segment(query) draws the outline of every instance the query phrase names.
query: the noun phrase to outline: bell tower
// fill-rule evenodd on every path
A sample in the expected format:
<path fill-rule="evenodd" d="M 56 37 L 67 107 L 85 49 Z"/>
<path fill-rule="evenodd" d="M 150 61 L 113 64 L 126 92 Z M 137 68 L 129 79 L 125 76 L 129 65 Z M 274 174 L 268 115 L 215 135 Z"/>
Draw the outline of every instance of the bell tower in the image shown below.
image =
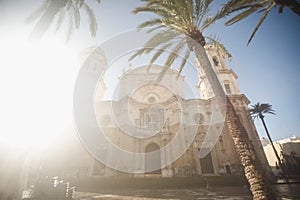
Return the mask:
<path fill-rule="evenodd" d="M 226 95 L 232 103 L 238 116 L 240 120 L 244 126 L 249 136 L 249 138 L 252 142 L 256 150 L 259 159 L 262 164 L 267 172 L 272 172 L 269 166 L 265 155 L 258 135 L 253 121 L 250 115 L 248 110 L 248 106 L 250 102 L 246 96 L 240 92 L 237 82 L 238 77 L 234 71 L 227 66 L 226 59 L 226 55 L 221 51 L 217 49 L 215 45 L 207 44 L 205 47 L 208 57 L 212 66 L 216 73 L 220 83 L 222 86 Z M 197 67 L 198 70 L 199 82 L 197 86 L 199 89 L 201 99 L 211 99 L 214 95 L 210 85 L 202 68 L 201 67 Z M 223 141 L 230 138 L 229 131 L 225 130 L 220 137 L 223 137 L 222 140 Z M 228 151 L 223 150 L 224 155 L 231 155 Z M 200 66 L 200 64 L 196 62 L 196 66 Z M 221 147 L 222 146 L 220 141 L 219 143 Z"/>
<path fill-rule="evenodd" d="M 228 66 L 226 62 L 226 55 L 217 49 L 214 45 L 210 44 L 205 45 L 205 49 L 209 58 L 210 62 L 214 69 L 223 88 L 226 95 L 229 95 L 240 94 L 240 92 L 237 84 L 237 80 L 238 76 L 236 74 L 233 70 L 228 68 Z M 198 71 L 199 79 L 200 79 L 198 85 L 197 85 L 199 89 L 200 95 L 202 99 L 208 99 L 212 97 L 213 97 L 213 92 L 208 81 L 204 72 L 200 67 Z M 196 65 L 201 65 L 198 63 L 196 63 Z"/>
<path fill-rule="evenodd" d="M 80 53 L 79 57 L 79 61 L 80 63 L 86 71 L 88 73 L 93 77 L 98 78 L 100 78 L 101 74 L 105 72 L 105 70 L 107 67 L 107 60 L 105 54 L 103 50 L 97 46 L 93 46 L 88 48 L 87 48 Z M 104 93 L 106 89 L 105 85 L 103 81 L 99 81 L 98 86 L 95 92 L 95 100 L 97 101 L 101 101 L 103 97 Z"/>

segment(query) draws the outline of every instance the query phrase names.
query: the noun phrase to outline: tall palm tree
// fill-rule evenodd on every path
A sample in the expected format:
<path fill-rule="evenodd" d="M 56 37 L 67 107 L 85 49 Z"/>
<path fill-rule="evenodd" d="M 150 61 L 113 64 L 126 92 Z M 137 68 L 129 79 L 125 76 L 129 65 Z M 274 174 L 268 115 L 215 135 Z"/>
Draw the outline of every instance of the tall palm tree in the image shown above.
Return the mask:
<path fill-rule="evenodd" d="M 43 36 L 57 16 L 56 30 L 60 29 L 61 26 L 67 14 L 69 18 L 69 26 L 67 36 L 68 41 L 74 29 L 79 29 L 81 16 L 79 10 L 84 9 L 88 16 L 90 25 L 89 27 L 91 36 L 95 37 L 97 30 L 97 23 L 95 15 L 91 7 L 83 0 L 45 0 L 42 5 L 27 18 L 26 22 L 32 22 L 38 20 L 30 37 L 34 37 L 35 39 L 39 39 Z M 98 3 L 100 3 L 100 0 L 94 0 Z"/>
<path fill-rule="evenodd" d="M 275 148 L 272 140 L 265 122 L 264 117 L 265 117 L 264 114 L 271 114 L 275 115 L 275 113 L 273 109 L 272 110 L 272 105 L 271 105 L 267 103 L 261 103 L 259 102 L 254 105 L 253 104 L 249 110 L 250 114 L 255 118 L 260 118 L 261 122 L 262 120 L 263 125 L 273 149 L 279 164 L 280 166 L 281 161 L 277 151 L 276 148 Z"/>
<path fill-rule="evenodd" d="M 293 12 L 297 15 L 300 16 L 300 3 L 296 0 L 229 0 L 223 7 L 223 11 L 228 13 L 226 14 L 237 13 L 235 12 L 239 13 L 233 17 L 225 23 L 227 25 L 231 25 L 245 18 L 254 13 L 261 13 L 261 17 L 258 22 L 249 39 L 247 43 L 247 45 L 250 43 L 253 38 L 255 34 L 266 18 L 271 10 L 276 8 L 277 6 L 278 8 L 278 12 L 281 13 L 283 12 L 283 7 L 287 7 Z"/>
<path fill-rule="evenodd" d="M 209 16 L 210 6 L 213 0 L 142 0 L 145 4 L 132 10 L 134 14 L 145 12 L 154 14 L 156 18 L 138 25 L 138 29 L 150 27 L 149 31 L 155 34 L 146 42 L 145 46 L 132 56 L 131 60 L 137 56 L 154 52 L 149 66 L 165 52 L 170 52 L 162 72 L 163 75 L 176 59 L 182 59 L 179 71 L 181 71 L 191 53 L 194 53 L 195 57 L 204 71 L 214 93 L 220 108 L 224 111 L 226 110 L 226 115 L 225 122 L 231 134 L 242 164 L 244 167 L 245 175 L 249 183 L 254 199 L 275 199 L 268 184 L 266 177 L 252 143 L 231 102 L 227 96 L 225 103 L 222 97 L 226 96 L 214 70 L 210 63 L 204 47 L 206 43 L 206 39 L 222 51 L 226 53 L 225 47 L 211 38 L 204 38 L 203 31 L 219 19 L 223 17 L 225 12 L 219 12 L 214 16 Z M 184 51 L 183 58 L 179 56 Z M 227 53 L 227 58 L 231 55 Z M 162 74 L 159 78 L 163 76 Z"/>

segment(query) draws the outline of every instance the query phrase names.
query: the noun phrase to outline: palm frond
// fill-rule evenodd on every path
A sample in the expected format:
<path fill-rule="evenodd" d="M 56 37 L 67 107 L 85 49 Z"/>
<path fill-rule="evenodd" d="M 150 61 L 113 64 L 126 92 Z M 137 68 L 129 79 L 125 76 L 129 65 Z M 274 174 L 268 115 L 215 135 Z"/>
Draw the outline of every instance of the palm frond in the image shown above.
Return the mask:
<path fill-rule="evenodd" d="M 216 37 L 210 36 L 205 36 L 205 37 L 209 42 L 209 43 L 213 44 L 216 48 L 218 50 L 223 54 L 224 54 L 226 58 L 231 59 L 232 57 L 232 55 L 230 53 L 225 47 Z"/>
<path fill-rule="evenodd" d="M 74 3 L 73 0 L 68 0 L 66 6 L 67 11 L 69 11 L 73 4 Z"/>
<path fill-rule="evenodd" d="M 186 44 L 184 40 L 183 40 L 179 43 L 172 49 L 168 58 L 164 65 L 166 67 L 170 68 L 171 66 L 174 62 L 177 57 L 179 57 L 180 53 L 180 52 Z"/>
<path fill-rule="evenodd" d="M 74 20 L 75 28 L 78 29 L 80 25 L 80 17 L 81 19 L 79 9 L 77 4 L 74 4 L 71 6 L 72 8 L 71 12 L 74 14 L 72 14 L 74 18 Z"/>
<path fill-rule="evenodd" d="M 271 114 L 275 115 L 275 111 L 272 109 L 272 105 L 271 105 L 267 103 L 261 103 L 259 102 L 254 105 L 250 105 L 252 106 L 247 110 L 249 111 L 251 115 L 254 119 L 259 117 L 261 116 L 265 116 L 262 114 Z"/>
<path fill-rule="evenodd" d="M 145 47 L 141 49 L 140 49 L 129 58 L 128 61 L 130 61 L 137 57 L 138 56 L 140 56 L 145 53 L 145 51 L 149 48 L 145 48 Z"/>
<path fill-rule="evenodd" d="M 225 25 L 231 25 L 241 20 L 242 20 L 247 17 L 251 14 L 252 14 L 257 11 L 257 10 L 261 8 L 261 6 L 260 5 L 256 5 L 252 7 L 251 7 L 245 11 L 244 11 L 232 18 L 226 22 L 225 21 Z"/>
<path fill-rule="evenodd" d="M 62 9 L 59 14 L 58 17 L 58 19 L 56 25 L 56 30 L 57 32 L 60 28 L 65 18 L 66 14 L 66 10 L 64 9 Z"/>
<path fill-rule="evenodd" d="M 151 60 L 150 62 L 154 63 L 156 60 L 163 52 L 159 53 L 158 52 L 161 50 L 165 51 L 168 47 L 172 46 L 176 41 L 176 37 L 180 34 L 172 30 L 167 29 L 157 33 L 154 35 L 147 41 L 142 49 L 140 49 L 129 58 L 129 61 L 133 60 L 135 58 L 144 54 L 148 54 L 156 49 L 159 49 L 157 53 L 158 53 L 157 55 L 156 53 L 153 58 L 153 62 Z M 158 56 L 157 58 L 154 57 Z M 172 42 L 172 43 L 170 42 L 171 40 Z"/>
<path fill-rule="evenodd" d="M 205 31 L 203 30 L 205 29 L 209 26 L 214 22 L 213 19 L 213 17 L 211 16 L 207 16 L 203 22 L 202 26 L 200 28 L 201 32 Z"/>
<path fill-rule="evenodd" d="M 212 16 L 209 16 L 203 15 L 202 17 L 204 18 L 206 16 L 206 18 L 203 23 L 201 27 L 199 22 L 200 30 L 202 31 L 217 21 L 231 14 L 232 11 L 236 9 L 238 10 L 243 8 L 239 7 L 239 9 L 231 7 L 232 6 L 227 6 L 227 4 L 226 3 L 221 9 L 217 11 L 217 13 Z M 236 1 L 239 2 L 239 3 L 235 3 L 239 5 L 240 2 L 241 1 Z M 248 9 L 248 6 L 244 7 L 246 8 L 247 7 Z"/>
<path fill-rule="evenodd" d="M 208 14 L 210 10 L 210 6 L 212 2 L 212 0 L 200 0 L 199 4 L 201 5 L 199 10 L 197 14 L 196 15 L 196 26 L 199 27 L 205 17 L 207 17 L 207 13 Z"/>
<path fill-rule="evenodd" d="M 160 82 L 166 73 L 169 69 L 168 67 L 164 66 L 162 69 L 162 70 L 159 75 L 157 79 L 157 82 Z"/>
<path fill-rule="evenodd" d="M 39 40 L 45 33 L 49 28 L 53 21 L 53 20 L 57 18 L 56 31 L 60 29 L 67 13 L 69 17 L 69 29 L 67 32 L 67 38 L 69 39 L 72 32 L 74 28 L 79 29 L 80 25 L 81 19 L 80 9 L 83 7 L 87 14 L 89 19 L 91 36 L 95 36 L 97 31 L 97 23 L 95 15 L 93 11 L 85 2 L 85 0 L 45 0 L 42 5 L 27 18 L 25 22 L 32 22 L 40 17 L 30 37 L 34 37 Z M 96 0 L 96 2 L 100 3 L 100 0 Z M 70 17 L 74 18 L 71 21 Z M 70 27 L 73 26 L 73 28 Z"/>
<path fill-rule="evenodd" d="M 167 43 L 169 44 L 166 44 L 157 50 L 157 51 L 153 56 L 150 61 L 148 65 L 148 71 L 152 65 L 166 50 L 167 49 L 171 46 L 172 46 L 172 43 Z"/>
<path fill-rule="evenodd" d="M 194 0 L 179 0 L 175 1 L 175 8 L 177 12 L 176 13 L 179 19 L 180 20 L 182 21 L 182 25 L 193 26 L 194 26 Z"/>
<path fill-rule="evenodd" d="M 197 23 L 198 19 L 197 16 L 198 18 L 200 11 L 201 13 L 202 6 L 201 8 L 202 4 L 201 6 L 201 0 L 195 0 L 194 5 L 195 9 L 194 10 L 194 14 L 196 22 Z"/>
<path fill-rule="evenodd" d="M 143 49 L 138 50 L 130 59 L 131 60 L 135 57 L 155 51 L 153 56 L 150 62 L 150 64 L 154 63 L 164 52 L 171 48 L 173 48 L 166 61 L 165 66 L 159 78 L 160 80 L 166 72 L 179 56 L 179 52 L 183 50 L 185 44 L 189 44 L 188 38 L 200 44 L 204 43 L 203 32 L 196 23 L 203 23 L 205 28 L 207 27 L 217 20 L 221 18 L 221 14 L 217 16 L 209 17 L 210 8 L 213 1 L 211 0 L 140 0 L 146 4 L 136 8 L 132 12 L 136 14 L 141 12 L 154 14 L 157 17 L 143 23 L 138 26 L 139 30 L 146 27 L 152 28 L 148 32 L 156 31 L 160 29 L 163 30 L 153 35 L 146 43 Z M 179 70 L 181 72 L 185 65 L 190 54 L 193 49 L 191 48 L 186 51 L 180 65 Z M 215 47 L 224 52 L 225 56 L 231 59 L 231 56 L 222 44 L 217 43 Z M 210 43 L 216 43 L 218 42 L 212 39 L 211 38 Z M 153 49 L 160 49 L 156 51 Z M 204 24 L 203 19 L 205 19 Z"/>
<path fill-rule="evenodd" d="M 226 2 L 227 3 L 223 5 L 221 10 L 227 14 L 228 15 L 237 11 L 240 11 L 253 6 L 253 4 L 255 4 L 260 3 L 256 0 L 230 0 Z"/>
<path fill-rule="evenodd" d="M 163 0 L 165 1 L 159 0 L 148 0 L 144 1 L 148 3 L 145 5 L 149 7 L 151 6 L 155 6 L 162 7 L 168 9 L 169 9 L 172 4 L 174 4 L 174 1 L 169 1 Z"/>
<path fill-rule="evenodd" d="M 276 115 L 274 111 L 275 110 L 270 110 L 263 112 L 266 113 Z"/>
<path fill-rule="evenodd" d="M 180 52 L 186 44 L 184 39 L 182 39 L 181 42 L 178 43 L 171 51 L 165 63 L 164 64 L 163 70 L 160 73 L 157 79 L 157 81 L 161 81 L 167 71 L 171 66 L 173 64 L 177 57 L 179 57 L 180 53 Z"/>
<path fill-rule="evenodd" d="M 47 1 L 44 1 L 40 7 L 27 17 L 25 21 L 26 23 L 30 23 L 38 19 L 48 7 L 50 3 L 50 0 L 45 0 Z"/>
<path fill-rule="evenodd" d="M 170 13 L 164 9 L 163 8 L 159 8 L 154 6 L 143 6 L 135 8 L 132 12 L 134 14 L 136 14 L 140 12 L 148 12 L 156 14 L 163 17 L 170 16 Z"/>
<path fill-rule="evenodd" d="M 89 24 L 90 22 L 89 26 L 90 32 L 92 37 L 95 37 L 97 32 L 97 21 L 94 13 L 92 9 L 85 3 L 84 3 L 83 7 L 85 10 L 87 14 L 89 19 Z"/>
<path fill-rule="evenodd" d="M 225 16 L 229 15 L 233 13 L 238 12 L 238 14 L 233 17 L 229 20 L 225 22 L 225 25 L 231 25 L 239 21 L 244 19 L 250 15 L 254 13 L 259 13 L 263 12 L 263 14 L 251 34 L 247 43 L 247 45 L 249 45 L 257 31 L 269 13 L 272 8 L 276 5 L 276 1 L 266 0 L 230 0 L 225 4 L 223 5 L 222 9 L 221 9 L 224 15 Z"/>
<path fill-rule="evenodd" d="M 167 29 L 157 33 L 153 36 L 145 43 L 144 47 L 147 48 L 155 48 L 163 44 L 167 43 L 172 40 L 173 40 L 178 36 L 181 34 L 177 32 L 172 30 Z M 147 50 L 146 49 L 145 53 L 149 53 L 151 51 Z"/>
<path fill-rule="evenodd" d="M 79 7 L 81 8 L 84 4 L 84 0 L 79 0 Z"/>
<path fill-rule="evenodd" d="M 179 8 L 179 3 L 182 4 L 182 0 L 178 1 L 179 0 L 173 1 L 169 1 L 163 0 L 165 1 L 150 1 L 152 3 L 148 6 L 149 2 L 144 6 L 138 7 L 133 10 L 131 13 L 136 14 L 140 12 L 147 12 L 155 14 L 159 16 L 162 21 L 161 25 L 162 24 L 168 27 L 179 31 L 184 32 L 184 28 L 189 20 L 190 19 L 185 19 L 187 18 L 184 11 L 185 10 L 180 7 Z M 150 26 L 146 24 L 140 26 L 144 27 L 146 26 L 148 27 Z"/>
<path fill-rule="evenodd" d="M 264 21 L 266 17 L 267 17 L 270 11 L 276 4 L 274 3 L 272 3 L 267 9 L 264 13 L 263 15 L 260 19 L 258 23 L 252 33 L 247 43 L 248 46 L 249 44 L 252 40 L 255 34 L 261 25 Z"/>
<path fill-rule="evenodd" d="M 150 20 L 138 25 L 137 29 L 140 30 L 147 27 L 151 27 L 155 25 L 159 25 L 163 24 L 163 23 L 162 19 L 158 18 L 156 19 Z"/>
<path fill-rule="evenodd" d="M 189 57 L 191 52 L 189 49 L 187 49 L 183 58 L 180 67 L 179 65 L 178 73 L 178 77 L 180 75 L 183 69 L 184 68 Z"/>
<path fill-rule="evenodd" d="M 165 27 L 164 25 L 160 25 L 156 26 L 147 30 L 147 33 L 151 33 L 152 32 Z"/>
<path fill-rule="evenodd" d="M 66 41 L 68 42 L 69 41 L 72 34 L 74 30 L 74 20 L 72 15 L 74 14 L 70 13 L 71 16 L 69 18 L 69 26 L 67 34 L 67 38 Z"/>

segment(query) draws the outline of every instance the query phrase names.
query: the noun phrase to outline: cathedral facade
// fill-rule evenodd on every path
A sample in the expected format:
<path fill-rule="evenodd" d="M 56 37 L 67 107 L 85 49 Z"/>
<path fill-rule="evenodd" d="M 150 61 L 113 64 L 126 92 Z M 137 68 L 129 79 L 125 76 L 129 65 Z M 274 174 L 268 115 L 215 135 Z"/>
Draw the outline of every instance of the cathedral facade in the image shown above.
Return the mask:
<path fill-rule="evenodd" d="M 202 175 L 242 174 L 242 167 L 231 136 L 223 122 L 214 122 L 213 92 L 201 68 L 197 62 L 195 65 L 198 73 L 199 81 L 196 87 L 200 94 L 200 97 L 189 99 L 185 98 L 186 85 L 184 76 L 178 74 L 177 70 L 169 69 L 160 82 L 156 81 L 163 67 L 154 65 L 150 67 L 144 66 L 128 70 L 120 76 L 118 89 L 113 100 L 102 100 L 106 88 L 104 83 L 100 82 L 95 97 L 95 113 L 99 127 L 111 145 L 123 151 L 141 155 L 138 159 L 134 158 L 128 165 L 128 158 L 110 153 L 109 146 L 104 145 L 96 147 L 90 152 L 95 158 L 91 159 L 86 170 L 86 175 L 98 177 L 121 176 L 144 177 L 153 175 L 164 177 L 181 177 Z M 233 70 L 229 69 L 225 60 L 225 56 L 210 45 L 206 45 L 207 53 L 227 96 L 230 98 L 256 149 L 262 164 L 268 166 L 261 144 L 251 117 L 248 112 L 247 107 L 250 102 L 245 95 L 240 93 L 237 82 L 237 76 Z M 105 55 L 98 49 L 94 49 L 94 56 L 90 56 L 85 63 L 87 69 L 91 70 L 101 62 L 105 62 Z M 97 160 L 97 155 L 102 155 L 102 161 Z M 105 164 L 119 162 L 117 166 Z"/>

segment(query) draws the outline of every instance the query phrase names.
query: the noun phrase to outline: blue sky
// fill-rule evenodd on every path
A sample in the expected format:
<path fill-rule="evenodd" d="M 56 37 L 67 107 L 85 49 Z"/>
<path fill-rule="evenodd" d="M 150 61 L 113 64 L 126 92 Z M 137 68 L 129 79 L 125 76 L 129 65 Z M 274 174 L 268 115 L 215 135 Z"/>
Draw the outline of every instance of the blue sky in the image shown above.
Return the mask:
<path fill-rule="evenodd" d="M 250 45 L 246 46 L 247 41 L 260 16 L 255 15 L 230 27 L 225 27 L 222 21 L 218 22 L 211 28 L 205 34 L 215 34 L 227 48 L 233 56 L 233 60 L 227 64 L 239 75 L 238 82 L 241 92 L 245 94 L 254 105 L 257 102 L 266 102 L 272 104 L 277 115 L 266 115 L 266 121 L 274 140 L 280 139 L 294 135 L 300 136 L 300 101 L 298 100 L 300 89 L 300 68 L 299 70 L 300 42 L 299 38 L 300 32 L 300 18 L 285 8 L 284 13 L 279 15 L 276 9 L 272 11 L 259 30 Z M 52 26 L 43 39 L 45 41 L 55 38 L 69 49 L 78 53 L 84 48 L 101 43 L 116 35 L 129 30 L 135 29 L 137 25 L 152 16 L 148 14 L 142 14 L 134 15 L 129 12 L 141 3 L 137 0 L 102 0 L 101 4 L 96 4 L 93 0 L 89 0 L 97 16 L 98 24 L 98 30 L 96 38 L 90 38 L 88 30 L 88 26 L 84 17 L 79 31 L 75 31 L 69 43 L 65 44 L 65 30 L 61 30 L 55 34 Z M 26 39 L 29 35 L 34 24 L 26 24 L 24 21 L 27 16 L 40 5 L 39 1 L 28 0 L 28 1 L 17 0 L 13 1 L 8 1 L 1 0 L 0 5 L 0 36 L 3 40 L 13 33 L 17 37 L 21 36 Z M 261 124 L 256 121 L 256 126 L 261 137 L 266 137 Z M 6 71 L 9 66 L 1 65 L 1 73 Z M 71 70 L 69 74 L 76 74 L 76 70 Z M 69 97 L 66 102 L 72 103 Z M 74 80 L 71 77 L 71 84 Z"/>

